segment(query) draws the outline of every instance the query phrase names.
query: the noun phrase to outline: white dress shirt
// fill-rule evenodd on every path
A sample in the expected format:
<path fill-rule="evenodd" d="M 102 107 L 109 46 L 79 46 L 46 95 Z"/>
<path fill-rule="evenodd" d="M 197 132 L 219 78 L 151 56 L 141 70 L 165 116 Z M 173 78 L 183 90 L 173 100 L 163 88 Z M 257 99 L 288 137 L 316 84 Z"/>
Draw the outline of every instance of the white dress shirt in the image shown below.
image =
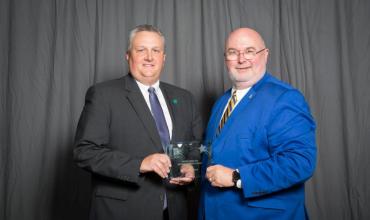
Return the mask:
<path fill-rule="evenodd" d="M 156 94 L 158 98 L 165 117 L 166 123 L 169 131 L 170 139 L 172 138 L 172 131 L 173 127 L 171 118 L 167 104 L 163 94 L 159 86 L 159 81 L 150 86 L 145 85 L 140 82 L 136 80 L 135 80 L 138 85 L 143 96 L 146 102 L 148 107 L 150 110 L 151 112 L 151 107 L 149 99 L 149 94 L 148 90 L 151 86 L 152 87 L 155 89 Z"/>
<path fill-rule="evenodd" d="M 232 112 L 243 98 L 248 92 L 249 91 L 251 87 L 248 87 L 248 88 L 240 90 L 237 90 L 234 88 L 233 87 L 231 93 L 232 95 L 235 90 L 236 90 L 236 93 L 237 101 L 234 106 L 231 112 Z M 221 115 L 223 115 L 226 110 L 227 106 L 229 102 L 232 97 L 231 96 L 229 100 L 226 104 L 224 108 L 223 114 Z"/>

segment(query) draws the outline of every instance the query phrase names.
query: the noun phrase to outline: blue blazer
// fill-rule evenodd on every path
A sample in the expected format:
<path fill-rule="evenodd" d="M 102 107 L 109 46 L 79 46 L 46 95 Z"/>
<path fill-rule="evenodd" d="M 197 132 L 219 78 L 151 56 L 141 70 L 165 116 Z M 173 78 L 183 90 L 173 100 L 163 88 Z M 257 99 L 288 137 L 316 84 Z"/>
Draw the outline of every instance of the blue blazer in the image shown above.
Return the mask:
<path fill-rule="evenodd" d="M 224 109 L 231 95 L 231 88 L 214 104 L 206 132 L 205 142 L 212 143 L 212 157 L 214 164 L 219 164 L 234 169 L 239 169 L 242 182 L 242 189 L 232 188 L 222 188 L 212 187 L 208 181 L 204 178 L 206 167 L 202 168 L 203 175 L 200 205 L 199 219 L 223 220 L 228 219 L 256 219 L 260 220 L 277 219 L 307 219 L 304 201 L 304 182 L 312 176 L 316 162 L 315 125 L 308 106 L 302 94 L 291 86 L 266 73 L 262 79 L 254 85 L 234 109 L 220 133 L 217 135 L 217 128 Z"/>

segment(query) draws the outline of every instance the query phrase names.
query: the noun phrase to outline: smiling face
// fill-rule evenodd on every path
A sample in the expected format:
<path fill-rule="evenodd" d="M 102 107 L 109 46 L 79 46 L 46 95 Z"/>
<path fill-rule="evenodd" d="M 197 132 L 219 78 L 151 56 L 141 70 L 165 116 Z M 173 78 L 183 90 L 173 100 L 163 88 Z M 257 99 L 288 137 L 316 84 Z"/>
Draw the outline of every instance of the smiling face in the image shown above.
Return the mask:
<path fill-rule="evenodd" d="M 126 58 L 128 62 L 130 71 L 133 77 L 138 81 L 146 85 L 151 85 L 158 81 L 163 68 L 165 59 L 164 44 L 164 40 L 158 33 L 146 31 L 141 31 L 136 33 L 132 40 L 130 50 L 126 54 Z"/>
<path fill-rule="evenodd" d="M 241 28 L 232 32 L 229 36 L 226 42 L 225 52 L 232 50 L 239 51 L 239 57 L 235 60 L 225 60 L 225 62 L 229 72 L 229 75 L 236 89 L 244 89 L 252 86 L 262 78 L 266 70 L 266 67 L 268 55 L 268 49 L 262 50 L 265 46 L 264 42 L 260 35 L 255 31 L 251 29 L 247 28 Z M 263 51 L 258 53 L 252 58 L 249 57 L 246 59 L 242 51 L 253 51 L 257 52 L 261 50 Z"/>

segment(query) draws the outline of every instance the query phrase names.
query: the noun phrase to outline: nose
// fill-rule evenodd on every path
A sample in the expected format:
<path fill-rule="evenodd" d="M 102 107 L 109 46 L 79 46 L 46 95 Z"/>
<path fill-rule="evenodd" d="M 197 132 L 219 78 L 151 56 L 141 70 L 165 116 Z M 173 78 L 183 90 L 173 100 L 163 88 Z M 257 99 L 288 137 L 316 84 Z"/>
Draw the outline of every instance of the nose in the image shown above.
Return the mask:
<path fill-rule="evenodd" d="M 238 57 L 238 61 L 239 63 L 243 63 L 249 59 L 244 58 L 246 57 L 245 56 L 244 52 L 240 52 L 242 53 L 239 53 Z"/>
<path fill-rule="evenodd" d="M 151 51 L 147 51 L 145 56 L 145 60 L 149 61 L 153 60 L 153 56 Z"/>
<path fill-rule="evenodd" d="M 248 53 L 242 52 L 241 51 L 238 55 L 238 63 L 244 63 L 244 62 L 252 60 L 252 56 L 251 58 Z"/>

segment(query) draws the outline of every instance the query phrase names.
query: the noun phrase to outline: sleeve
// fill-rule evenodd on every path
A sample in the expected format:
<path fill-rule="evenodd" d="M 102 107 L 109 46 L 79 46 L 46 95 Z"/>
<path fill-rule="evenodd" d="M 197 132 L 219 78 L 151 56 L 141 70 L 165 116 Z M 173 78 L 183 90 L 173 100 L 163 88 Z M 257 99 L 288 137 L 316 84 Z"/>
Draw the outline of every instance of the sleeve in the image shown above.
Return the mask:
<path fill-rule="evenodd" d="M 311 177 L 315 168 L 316 160 L 315 125 L 308 106 L 300 92 L 296 90 L 289 90 L 281 95 L 272 106 L 274 106 L 266 126 L 267 146 L 270 156 L 269 158 L 239 168 L 241 176 L 243 192 L 245 197 L 254 197 L 261 196 L 292 187 L 294 185 L 303 183 Z"/>
<path fill-rule="evenodd" d="M 92 173 L 92 174 L 111 178 L 118 180 L 139 184 L 139 172 L 141 163 L 143 158 L 136 158 L 124 152 L 115 150 L 109 145 L 110 129 L 110 111 L 109 104 L 102 91 L 98 90 L 94 87 L 91 87 L 87 92 L 85 100 L 85 104 L 77 128 L 75 140 L 74 159 L 78 166 Z"/>

